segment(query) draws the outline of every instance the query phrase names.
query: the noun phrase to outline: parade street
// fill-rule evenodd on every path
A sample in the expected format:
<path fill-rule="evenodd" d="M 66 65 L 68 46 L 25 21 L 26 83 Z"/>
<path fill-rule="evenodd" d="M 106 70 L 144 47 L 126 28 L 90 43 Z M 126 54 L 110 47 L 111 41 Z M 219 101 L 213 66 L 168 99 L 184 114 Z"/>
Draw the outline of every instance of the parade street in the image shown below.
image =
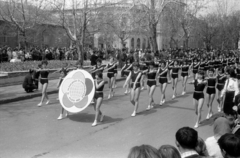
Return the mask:
<path fill-rule="evenodd" d="M 107 84 L 105 87 L 105 98 L 101 110 L 106 116 L 103 123 L 95 127 L 90 127 L 94 119 L 94 108 L 90 105 L 87 109 L 82 112 L 77 114 L 73 114 L 62 120 L 57 120 L 61 109 L 61 106 L 56 99 L 58 94 L 50 95 L 51 104 L 37 107 L 41 97 L 32 99 L 6 104 L 0 106 L 0 157 L 3 158 L 64 158 L 72 157 L 81 158 L 126 158 L 132 146 L 144 144 L 148 144 L 158 148 L 164 144 L 168 144 L 175 145 L 175 134 L 178 129 L 184 126 L 188 126 L 193 127 L 196 121 L 195 114 L 192 103 L 192 99 L 193 85 L 188 85 L 187 89 L 188 93 L 184 96 L 178 96 L 175 100 L 171 100 L 172 90 L 171 85 L 168 85 L 167 92 L 167 102 L 162 106 L 157 105 L 154 109 L 147 111 L 145 110 L 148 104 L 147 90 L 142 91 L 140 98 L 139 112 L 136 117 L 130 117 L 134 107 L 130 103 L 129 96 L 124 95 L 123 81 L 118 83 L 118 87 L 114 97 L 109 100 L 105 100 L 108 94 Z M 213 135 L 212 123 L 215 116 L 208 121 L 205 121 L 197 130 L 199 134 L 204 140 L 208 137 Z M 159 88 L 158 86 L 154 95 L 155 103 L 159 103 Z M 203 108 L 203 119 L 206 119 L 207 109 L 206 103 Z M 181 94 L 181 82 L 178 82 L 178 94 Z M 216 114 L 217 108 L 216 101 L 214 104 L 214 111 Z"/>

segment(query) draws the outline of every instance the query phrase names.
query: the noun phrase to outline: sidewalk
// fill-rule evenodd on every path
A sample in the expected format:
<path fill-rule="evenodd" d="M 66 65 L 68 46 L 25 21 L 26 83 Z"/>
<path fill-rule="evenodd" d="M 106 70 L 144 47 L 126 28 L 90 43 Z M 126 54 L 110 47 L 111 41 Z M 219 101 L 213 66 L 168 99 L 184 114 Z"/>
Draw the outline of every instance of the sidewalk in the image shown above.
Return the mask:
<path fill-rule="evenodd" d="M 38 87 L 40 88 L 39 90 L 32 93 L 26 93 L 22 87 L 22 85 L 16 85 L 12 86 L 2 87 L 0 89 L 0 105 L 2 104 L 14 102 L 22 100 L 30 99 L 35 97 L 39 97 L 42 95 L 41 92 L 41 86 Z M 53 94 L 58 93 L 57 85 L 58 81 L 58 79 L 54 79 L 56 80 L 49 80 L 49 83 L 47 91 L 48 94 Z M 118 71 L 117 81 L 120 81 L 125 79 L 120 76 L 120 71 Z M 103 73 L 103 77 L 105 81 L 108 81 L 107 77 L 107 73 Z"/>

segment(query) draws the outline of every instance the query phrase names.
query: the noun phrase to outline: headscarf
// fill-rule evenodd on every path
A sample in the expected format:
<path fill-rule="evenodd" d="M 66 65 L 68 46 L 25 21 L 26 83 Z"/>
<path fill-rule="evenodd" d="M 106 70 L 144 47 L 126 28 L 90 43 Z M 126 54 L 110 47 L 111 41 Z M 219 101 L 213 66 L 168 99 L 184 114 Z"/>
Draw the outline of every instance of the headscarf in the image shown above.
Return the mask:
<path fill-rule="evenodd" d="M 219 138 L 223 135 L 227 133 L 231 133 L 232 132 L 229 120 L 223 117 L 220 117 L 216 119 L 214 123 L 213 130 L 215 138 Z"/>

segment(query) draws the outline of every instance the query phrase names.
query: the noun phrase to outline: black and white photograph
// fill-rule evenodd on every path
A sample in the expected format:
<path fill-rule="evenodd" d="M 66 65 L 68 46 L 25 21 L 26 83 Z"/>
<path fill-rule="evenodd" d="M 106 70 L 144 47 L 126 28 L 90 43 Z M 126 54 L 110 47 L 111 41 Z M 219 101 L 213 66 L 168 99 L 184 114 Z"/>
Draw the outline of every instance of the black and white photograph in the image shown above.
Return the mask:
<path fill-rule="evenodd" d="M 240 158 L 240 0 L 0 0 L 0 158 Z"/>

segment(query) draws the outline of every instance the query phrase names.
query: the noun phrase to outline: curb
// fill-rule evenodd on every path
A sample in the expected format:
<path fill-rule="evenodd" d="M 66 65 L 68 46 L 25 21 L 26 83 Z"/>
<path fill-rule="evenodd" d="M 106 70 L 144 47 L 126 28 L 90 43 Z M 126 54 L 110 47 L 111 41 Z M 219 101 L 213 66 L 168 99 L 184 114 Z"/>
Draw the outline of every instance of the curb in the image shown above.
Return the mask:
<path fill-rule="evenodd" d="M 0 106 L 4 104 L 15 102 L 25 100 L 34 98 L 39 97 L 42 95 L 41 92 L 42 91 L 38 91 L 38 92 L 33 94 L 29 94 L 24 96 L 15 97 L 6 99 L 1 99 L 0 102 Z M 50 94 L 54 94 L 58 93 L 58 90 L 51 90 L 46 93 Z M 123 77 L 116 79 L 116 81 L 122 81 L 126 79 Z"/>

